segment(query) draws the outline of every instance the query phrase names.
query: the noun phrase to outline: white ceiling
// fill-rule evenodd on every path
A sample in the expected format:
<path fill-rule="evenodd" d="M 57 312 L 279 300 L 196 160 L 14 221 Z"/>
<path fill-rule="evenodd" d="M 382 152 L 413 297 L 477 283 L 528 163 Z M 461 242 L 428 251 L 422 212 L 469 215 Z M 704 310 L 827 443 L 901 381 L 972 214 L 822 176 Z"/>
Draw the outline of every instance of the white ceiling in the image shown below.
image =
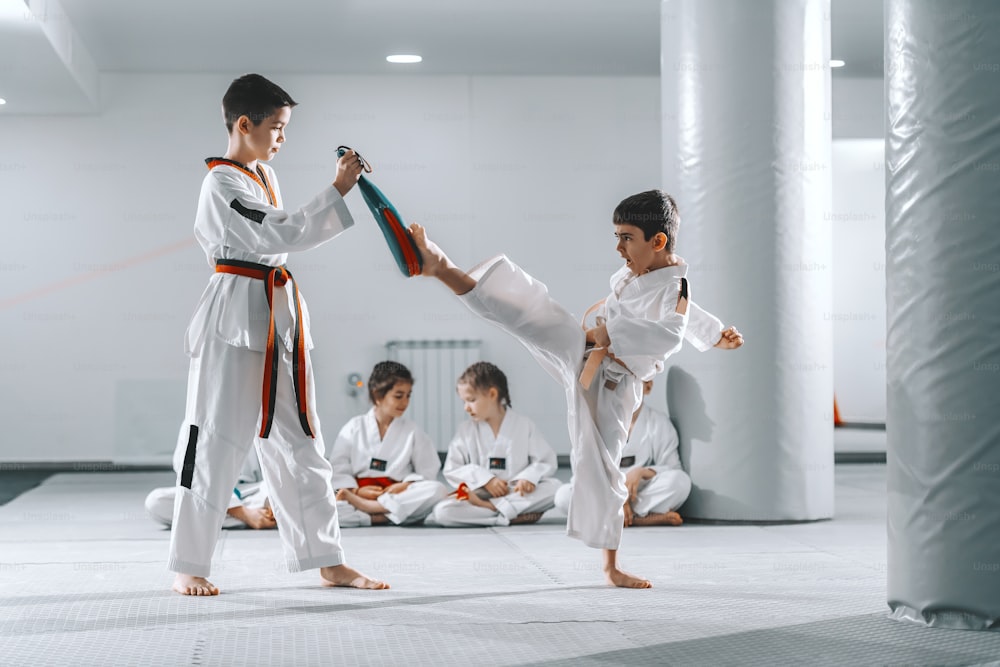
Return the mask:
<path fill-rule="evenodd" d="M 75 56 L 89 56 L 99 72 L 239 72 L 373 74 L 408 72 L 418 74 L 656 76 L 659 71 L 660 0 L 287 0 L 283 3 L 261 0 L 49 0 L 46 19 L 0 20 L 0 94 L 10 100 L 3 113 L 66 113 L 86 109 L 94 92 L 70 65 L 60 74 L 58 64 L 67 62 L 67 48 L 53 48 L 52 26 L 62 27 L 61 41 L 71 40 Z M 848 62 L 835 76 L 881 77 L 882 73 L 882 0 L 831 0 L 832 56 Z M 385 63 L 386 54 L 416 52 L 425 58 L 420 65 L 401 66 Z M 77 84 L 67 83 L 67 73 L 76 73 Z M 36 14 L 41 0 L 30 0 Z M 0 0 L 8 6 L 21 0 Z"/>

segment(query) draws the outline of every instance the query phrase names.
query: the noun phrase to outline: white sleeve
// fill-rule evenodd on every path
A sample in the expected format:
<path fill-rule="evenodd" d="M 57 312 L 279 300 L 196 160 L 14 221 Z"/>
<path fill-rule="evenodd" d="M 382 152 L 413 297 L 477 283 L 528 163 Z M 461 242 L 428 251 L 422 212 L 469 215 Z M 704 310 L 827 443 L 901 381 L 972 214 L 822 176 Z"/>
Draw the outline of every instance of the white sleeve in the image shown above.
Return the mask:
<path fill-rule="evenodd" d="M 411 461 L 414 471 L 403 479 L 404 482 L 427 480 L 435 480 L 441 467 L 440 459 L 436 448 L 428 435 L 417 428 L 415 435 Z"/>
<path fill-rule="evenodd" d="M 557 458 L 554 451 L 531 421 L 528 430 L 528 445 L 529 465 L 519 472 L 511 477 L 512 480 L 525 480 L 537 485 L 542 478 L 552 476 L 557 468 Z"/>
<path fill-rule="evenodd" d="M 460 426 L 459 432 L 455 436 L 450 444 L 444 465 L 443 473 L 445 478 L 455 489 L 463 482 L 473 489 L 477 489 L 485 485 L 494 475 L 482 466 L 472 463 L 466 440 L 462 435 L 463 430 Z"/>
<path fill-rule="evenodd" d="M 687 341 L 691 343 L 700 351 L 706 351 L 712 348 L 720 339 L 724 328 L 722 322 L 717 318 L 703 309 L 693 302 L 689 302 L 688 312 L 689 320 L 684 336 Z"/>
<path fill-rule="evenodd" d="M 358 485 L 351 464 L 352 454 L 356 447 L 357 438 L 361 437 L 361 430 L 357 425 L 357 419 L 351 419 L 340 431 L 334 443 L 329 457 L 332 469 L 332 488 L 337 489 L 355 489 Z"/>
<path fill-rule="evenodd" d="M 199 208 L 216 214 L 219 219 L 210 221 L 198 229 L 211 244 L 229 247 L 263 255 L 310 249 L 330 240 L 354 223 L 341 194 L 332 186 L 326 188 L 298 211 L 291 213 L 262 202 L 248 187 L 243 179 L 220 170 L 214 170 L 212 187 L 204 189 Z"/>

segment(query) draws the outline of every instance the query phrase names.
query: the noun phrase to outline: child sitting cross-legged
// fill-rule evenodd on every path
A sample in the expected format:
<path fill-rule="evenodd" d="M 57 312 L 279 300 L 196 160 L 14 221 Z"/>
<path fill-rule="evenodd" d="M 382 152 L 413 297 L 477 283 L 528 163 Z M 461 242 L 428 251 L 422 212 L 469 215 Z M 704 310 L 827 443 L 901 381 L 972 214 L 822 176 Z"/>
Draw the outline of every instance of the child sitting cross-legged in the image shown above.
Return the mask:
<path fill-rule="evenodd" d="M 408 407 L 414 380 L 406 366 L 393 361 L 384 361 L 375 365 L 368 382 L 369 397 L 373 406 L 368 412 L 353 418 L 342 428 L 333 446 L 330 459 L 333 470 L 333 486 L 338 490 L 336 495 L 340 525 L 345 528 L 390 523 L 397 525 L 419 523 L 430 513 L 437 502 L 447 495 L 446 487 L 436 479 L 441 465 L 436 448 L 428 435 L 415 422 L 403 416 Z"/>
<path fill-rule="evenodd" d="M 457 391 L 471 419 L 460 425 L 449 447 L 444 467 L 444 476 L 456 489 L 454 497 L 441 501 L 434 509 L 432 522 L 445 527 L 478 526 L 500 526 L 538 521 L 544 512 L 554 506 L 554 496 L 561 483 L 552 476 L 557 468 L 556 455 L 529 418 L 512 410 L 506 375 L 490 362 L 476 362 L 458 378 Z"/>

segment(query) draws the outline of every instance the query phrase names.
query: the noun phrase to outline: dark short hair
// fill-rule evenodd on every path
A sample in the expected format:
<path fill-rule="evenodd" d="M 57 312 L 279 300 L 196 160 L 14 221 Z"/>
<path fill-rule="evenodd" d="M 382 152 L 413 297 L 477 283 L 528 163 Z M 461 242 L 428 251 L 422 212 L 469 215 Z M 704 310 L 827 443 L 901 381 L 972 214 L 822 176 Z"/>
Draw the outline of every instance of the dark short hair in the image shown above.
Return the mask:
<path fill-rule="evenodd" d="M 474 363 L 467 368 L 457 380 L 457 384 L 467 384 L 476 391 L 487 391 L 491 388 L 496 388 L 498 392 L 498 398 L 501 404 L 511 408 L 511 403 L 506 375 L 496 366 L 489 362 L 482 361 Z"/>
<path fill-rule="evenodd" d="M 670 253 L 674 252 L 680 219 L 675 200 L 663 190 L 649 190 L 628 197 L 620 202 L 613 213 L 613 223 L 633 225 L 643 230 L 645 240 L 649 240 L 657 233 L 664 233 L 667 238 L 666 250 Z"/>
<path fill-rule="evenodd" d="M 231 132 L 233 126 L 240 117 L 246 115 L 256 127 L 284 106 L 293 107 L 297 104 L 286 91 L 261 75 L 252 73 L 243 75 L 232 82 L 224 95 L 222 103 L 224 119 L 227 131 Z"/>
<path fill-rule="evenodd" d="M 382 361 L 375 365 L 369 378 L 368 387 L 369 398 L 373 405 L 383 399 L 396 384 L 400 382 L 414 384 L 414 379 L 409 369 L 402 364 L 395 361 Z"/>

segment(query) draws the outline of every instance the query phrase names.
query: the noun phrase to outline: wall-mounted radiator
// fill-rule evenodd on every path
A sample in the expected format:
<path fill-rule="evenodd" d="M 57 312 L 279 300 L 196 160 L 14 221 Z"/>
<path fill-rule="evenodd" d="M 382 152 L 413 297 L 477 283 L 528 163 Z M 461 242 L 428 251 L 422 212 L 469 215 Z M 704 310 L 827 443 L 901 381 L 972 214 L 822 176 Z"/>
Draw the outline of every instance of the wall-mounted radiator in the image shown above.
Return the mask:
<path fill-rule="evenodd" d="M 408 367 L 415 379 L 412 397 L 407 415 L 428 433 L 439 451 L 446 452 L 458 424 L 467 417 L 457 396 L 456 383 L 458 376 L 471 364 L 480 360 L 481 340 L 394 340 L 386 343 L 387 358 L 398 362 Z"/>

